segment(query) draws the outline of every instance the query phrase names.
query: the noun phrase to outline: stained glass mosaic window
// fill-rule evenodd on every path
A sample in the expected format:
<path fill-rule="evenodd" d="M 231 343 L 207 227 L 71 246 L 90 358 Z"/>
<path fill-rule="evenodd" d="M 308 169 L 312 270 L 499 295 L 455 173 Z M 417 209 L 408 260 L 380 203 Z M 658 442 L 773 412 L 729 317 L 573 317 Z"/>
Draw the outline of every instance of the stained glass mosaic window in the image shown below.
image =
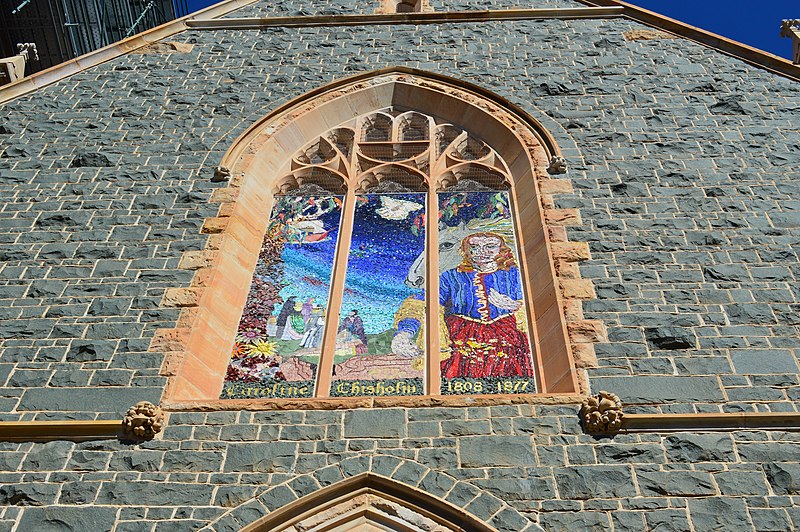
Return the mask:
<path fill-rule="evenodd" d="M 280 184 L 234 346 L 221 398 L 333 397 L 535 393 L 536 389 L 525 293 L 505 161 L 489 146 L 465 130 L 423 114 L 389 108 L 353 120 L 329 131 L 294 156 Z"/>
<path fill-rule="evenodd" d="M 442 223 L 439 230 L 439 301 L 444 315 L 447 336 L 441 339 L 442 352 L 448 354 L 441 364 L 442 394 L 468 394 L 529 393 L 535 389 L 533 366 L 527 328 L 522 282 L 518 265 L 516 240 L 507 191 L 472 191 L 439 193 L 439 204 Z"/>
<path fill-rule="evenodd" d="M 424 229 L 425 193 L 385 193 L 356 195 L 355 214 L 336 344 L 331 396 L 388 395 L 420 395 L 424 393 L 424 335 L 407 326 L 408 321 L 424 317 L 425 298 L 424 283 L 407 284 L 408 272 L 418 268 L 424 259 L 425 235 Z M 410 347 L 399 353 L 392 347 L 396 334 L 408 334 Z"/>
<path fill-rule="evenodd" d="M 326 323 L 326 315 L 335 250 L 341 214 L 342 197 L 326 195 L 277 196 L 259 256 L 242 316 L 239 324 L 222 394 L 222 398 L 267 398 L 312 397 Z"/>

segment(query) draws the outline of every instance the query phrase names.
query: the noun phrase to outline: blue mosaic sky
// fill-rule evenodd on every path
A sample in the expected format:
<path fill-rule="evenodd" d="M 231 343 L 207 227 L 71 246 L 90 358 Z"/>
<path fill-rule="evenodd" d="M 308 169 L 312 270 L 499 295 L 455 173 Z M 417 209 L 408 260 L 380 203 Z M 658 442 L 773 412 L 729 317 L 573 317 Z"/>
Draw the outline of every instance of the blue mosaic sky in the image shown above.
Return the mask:
<path fill-rule="evenodd" d="M 412 222 L 423 210 L 415 210 L 400 220 L 387 219 L 378 214 L 377 210 L 382 206 L 381 195 L 369 195 L 369 204 L 360 203 L 357 207 L 343 303 L 342 317 L 355 308 L 363 319 L 366 334 L 378 334 L 394 326 L 394 314 L 406 297 L 423 292 L 407 287 L 404 283 L 410 267 L 424 249 L 424 228 L 415 235 L 411 230 Z M 424 194 L 391 194 L 392 198 L 424 205 Z"/>

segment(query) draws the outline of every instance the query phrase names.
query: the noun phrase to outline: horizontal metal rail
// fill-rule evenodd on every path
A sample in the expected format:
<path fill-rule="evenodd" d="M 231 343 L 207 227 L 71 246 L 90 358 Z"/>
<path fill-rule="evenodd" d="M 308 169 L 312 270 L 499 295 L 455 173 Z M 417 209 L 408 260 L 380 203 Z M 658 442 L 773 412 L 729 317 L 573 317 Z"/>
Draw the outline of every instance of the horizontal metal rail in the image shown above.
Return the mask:
<path fill-rule="evenodd" d="M 585 7 L 575 8 L 521 9 L 482 11 L 428 12 L 377 14 L 326 15 L 252 18 L 191 19 L 186 21 L 187 26 L 193 29 L 207 30 L 228 29 L 259 29 L 267 27 L 322 26 L 382 25 L 389 24 L 432 24 L 454 22 L 482 22 L 498 20 L 574 19 L 589 18 L 610 18 L 622 16 L 624 12 L 623 7 Z"/>
<path fill-rule="evenodd" d="M 800 430 L 800 413 L 794 412 L 787 413 L 759 412 L 736 412 L 734 413 L 703 413 L 673 414 L 625 414 L 623 418 L 620 433 L 647 432 L 655 432 L 660 433 L 671 432 L 731 431 L 740 430 L 774 430 L 795 431 Z"/>
<path fill-rule="evenodd" d="M 89 420 L 87 421 L 39 421 L 17 422 L 0 422 L 0 441 L 12 442 L 31 441 L 49 441 L 60 440 L 81 441 L 107 439 L 114 439 L 123 436 L 123 425 L 121 420 Z"/>

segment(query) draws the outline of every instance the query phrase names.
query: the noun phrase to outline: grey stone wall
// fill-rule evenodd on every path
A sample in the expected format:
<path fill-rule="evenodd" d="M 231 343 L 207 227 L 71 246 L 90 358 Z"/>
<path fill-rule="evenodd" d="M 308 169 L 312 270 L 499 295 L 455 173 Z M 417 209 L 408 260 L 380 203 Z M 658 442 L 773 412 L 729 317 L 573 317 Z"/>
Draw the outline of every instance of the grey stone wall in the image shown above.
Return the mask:
<path fill-rule="evenodd" d="M 800 437 L 779 432 L 766 433 L 634 435 L 598 440 L 579 432 L 572 407 L 501 406 L 488 408 L 445 408 L 336 411 L 173 413 L 162 439 L 136 446 L 115 442 L 24 444 L 5 444 L 0 452 L 0 529 L 9 529 L 16 520 L 20 530 L 108 529 L 131 531 L 190 530 L 210 525 L 215 531 L 234 530 L 288 503 L 334 482 L 368 471 L 392 478 L 453 503 L 505 532 L 579 530 L 707 530 L 788 530 L 800 526 L 800 511 L 796 503 L 800 481 Z"/>
<path fill-rule="evenodd" d="M 312 2 L 305 2 L 298 0 L 291 0 L 278 2 L 259 2 L 242 8 L 228 14 L 223 18 L 292 16 L 309 15 L 360 14 L 374 14 L 381 4 L 381 0 L 371 0 L 359 2 L 353 2 L 345 0 L 316 0 Z M 526 8 L 577 7 L 587 7 L 575 0 L 429 0 L 430 7 L 436 12 L 499 9 Z"/>
<path fill-rule="evenodd" d="M 312 2 L 306 2 L 299 0 L 289 0 L 278 2 L 258 2 L 242 8 L 227 14 L 223 18 L 259 17 L 296 16 L 319 15 L 360 14 L 373 14 L 380 5 L 380 0 L 369 0 L 358 2 L 352 2 L 344 0 L 316 0 Z"/>
<path fill-rule="evenodd" d="M 791 410 L 798 393 L 796 251 L 798 225 L 797 140 L 798 85 L 703 47 L 678 39 L 627 42 L 621 34 L 638 25 L 622 20 L 549 20 L 424 26 L 286 29 L 242 32 L 188 32 L 179 38 L 196 46 L 189 54 L 131 55 L 110 62 L 19 99 L 4 108 L 0 185 L 6 202 L 0 212 L 1 310 L 0 409 L 19 413 L 46 410 L 122 412 L 134 396 L 153 399 L 160 394 L 159 355 L 145 352 L 155 329 L 173 324 L 176 311 L 156 308 L 165 287 L 189 284 L 191 272 L 175 270 L 182 251 L 202 248 L 201 220 L 216 209 L 207 203 L 211 172 L 236 134 L 278 104 L 339 77 L 396 64 L 457 76 L 491 89 L 528 110 L 553 132 L 570 162 L 576 194 L 559 199 L 559 207 L 579 207 L 585 224 L 570 230 L 570 239 L 590 242 L 593 256 L 581 272 L 596 283 L 598 299 L 586 304 L 587 318 L 603 319 L 609 327 L 610 343 L 597 346 L 601 367 L 592 371 L 593 387 L 615 390 L 629 403 L 675 403 L 669 411 L 753 409 Z"/>
<path fill-rule="evenodd" d="M 155 329 L 174 325 L 176 311 L 157 307 L 165 287 L 188 286 L 192 273 L 176 269 L 182 252 L 204 247 L 199 224 L 217 208 L 207 203 L 213 170 L 232 141 L 253 122 L 283 102 L 338 78 L 395 64 L 436 72 L 482 85 L 527 110 L 552 132 L 569 162 L 575 193 L 558 199 L 559 208 L 579 207 L 584 224 L 570 229 L 571 240 L 590 242 L 593 258 L 582 265 L 582 275 L 595 281 L 598 298 L 586 304 L 586 318 L 606 321 L 610 341 L 597 347 L 601 367 L 591 371 L 591 387 L 618 392 L 633 411 L 795 411 L 798 397 L 798 274 L 800 85 L 682 39 L 626 42 L 622 33 L 642 26 L 617 19 L 457 24 L 187 32 L 175 38 L 196 45 L 188 54 L 130 55 L 109 62 L 3 105 L 0 120 L 0 420 L 117 417 L 135 401 L 159 399 L 165 379 L 157 375 L 162 355 L 146 351 Z M 800 455 L 796 434 L 776 432 L 620 436 L 609 442 L 580 434 L 575 406 L 386 410 L 380 414 L 324 412 L 172 414 L 163 439 L 137 446 L 117 442 L 0 444 L 0 517 L 3 527 L 87 529 L 86 523 L 120 523 L 116 530 L 184 529 L 221 520 L 215 527 L 257 514 L 270 498 L 293 497 L 339 476 L 375 469 L 422 487 L 517 531 L 534 522 L 549 530 L 595 528 L 623 529 L 782 530 L 800 526 L 796 502 Z M 390 472 L 386 455 L 402 458 Z M 371 426 L 354 422 L 371 415 Z"/>

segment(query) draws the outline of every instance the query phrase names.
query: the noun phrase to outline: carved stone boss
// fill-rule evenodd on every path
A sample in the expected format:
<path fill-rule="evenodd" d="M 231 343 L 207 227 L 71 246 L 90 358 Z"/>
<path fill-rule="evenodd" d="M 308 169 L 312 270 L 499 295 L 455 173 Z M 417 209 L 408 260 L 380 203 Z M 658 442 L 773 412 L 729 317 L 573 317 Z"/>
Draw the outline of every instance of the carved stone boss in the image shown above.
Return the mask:
<path fill-rule="evenodd" d="M 590 434 L 594 434 L 603 435 L 616 433 L 621 428 L 623 417 L 622 404 L 620 398 L 615 394 L 601 390 L 598 395 L 589 397 L 584 400 L 580 412 L 580 417 L 585 431 Z"/>
<path fill-rule="evenodd" d="M 146 401 L 141 401 L 128 410 L 123 420 L 123 431 L 126 435 L 141 439 L 151 439 L 162 430 L 164 423 L 164 413 L 160 407 Z"/>

